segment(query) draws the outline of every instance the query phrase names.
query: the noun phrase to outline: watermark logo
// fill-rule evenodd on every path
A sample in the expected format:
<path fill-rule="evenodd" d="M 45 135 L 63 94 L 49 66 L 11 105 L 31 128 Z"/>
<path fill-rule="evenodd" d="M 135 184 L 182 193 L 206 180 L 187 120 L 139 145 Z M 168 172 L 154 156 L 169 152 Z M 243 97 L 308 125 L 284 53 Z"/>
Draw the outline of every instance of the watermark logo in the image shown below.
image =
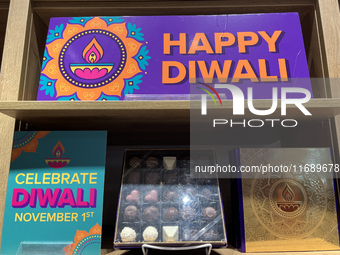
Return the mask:
<path fill-rule="evenodd" d="M 221 106 L 223 105 L 222 102 L 222 101 L 219 95 L 215 89 L 211 86 L 207 84 L 199 82 L 198 83 L 205 86 L 211 90 L 217 97 L 219 100 Z M 203 88 L 197 87 L 197 88 L 202 90 L 206 92 L 213 100 L 215 104 L 216 106 L 217 104 L 217 103 L 213 95 L 208 90 Z M 206 103 L 207 99 L 206 98 L 206 94 L 202 94 L 202 105 L 204 101 L 205 105 L 205 114 L 203 115 L 206 115 Z M 203 107 L 202 108 L 203 110 Z"/>
<path fill-rule="evenodd" d="M 256 109 L 254 105 L 253 88 L 248 86 L 246 93 L 246 101 L 243 91 L 237 86 L 229 84 L 215 84 L 214 87 L 204 83 L 198 82 L 201 84 L 209 88 L 216 95 L 222 107 L 222 101 L 216 89 L 226 89 L 232 94 L 233 110 L 233 115 L 240 116 L 245 115 L 245 103 L 247 103 L 248 108 L 251 113 L 258 116 L 265 116 L 273 114 L 277 110 L 279 102 L 278 99 L 278 87 L 272 87 L 272 102 L 269 109 Z M 308 116 L 312 115 L 303 104 L 308 102 L 311 98 L 311 92 L 305 88 L 291 87 L 280 88 L 281 99 L 280 104 L 281 112 L 281 116 L 285 116 L 287 113 L 287 105 L 293 105 L 299 109 L 304 115 Z M 213 99 L 216 106 L 217 103 L 211 92 L 204 88 L 196 87 L 208 93 L 206 94 L 201 94 L 201 115 L 207 115 L 207 94 Z M 224 119 L 214 119 L 213 124 L 213 128 L 218 124 L 226 124 L 234 121 Z M 247 126 L 254 127 L 262 127 L 265 122 L 259 119 L 251 119 L 247 122 L 253 123 L 254 121 L 261 122 L 260 124 L 255 126 L 251 124 Z M 294 127 L 297 125 L 297 121 L 293 119 L 288 120 L 295 123 L 294 125 L 288 125 L 281 124 L 285 127 Z M 289 98 L 288 95 L 292 93 L 302 96 L 299 98 Z M 270 119 L 273 128 L 274 125 L 274 121 L 278 121 L 283 122 L 278 119 Z M 242 122 L 237 122 L 237 124 L 243 124 L 244 128 L 246 125 L 246 119 Z M 284 123 L 286 120 L 283 120 Z"/>

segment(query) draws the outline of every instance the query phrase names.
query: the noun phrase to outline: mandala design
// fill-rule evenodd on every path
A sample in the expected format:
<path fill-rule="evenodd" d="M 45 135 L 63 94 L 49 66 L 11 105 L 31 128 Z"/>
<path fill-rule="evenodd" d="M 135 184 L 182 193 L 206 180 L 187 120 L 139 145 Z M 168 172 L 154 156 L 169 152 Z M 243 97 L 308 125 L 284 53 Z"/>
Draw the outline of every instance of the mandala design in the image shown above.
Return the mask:
<path fill-rule="evenodd" d="M 243 199 L 245 239 L 249 248 L 254 241 L 259 241 L 300 240 L 301 245 L 310 245 L 310 240 L 319 240 L 318 242 L 326 245 L 335 244 L 333 248 L 339 245 L 337 225 L 337 218 L 332 173 L 321 173 L 293 171 L 289 172 L 267 172 L 266 174 L 256 173 L 252 175 L 242 175 L 242 187 Z M 319 162 L 327 162 L 328 158 L 325 153 L 316 153 L 305 150 L 300 150 L 299 154 L 295 154 L 288 149 L 241 149 L 241 165 L 259 166 L 269 164 L 272 166 L 298 166 L 308 164 L 315 164 Z M 274 242 L 270 244 L 274 246 L 278 243 Z M 283 161 L 286 158 L 293 161 Z M 315 246 L 319 245 L 316 241 Z M 309 155 L 313 155 L 312 159 Z"/>
<path fill-rule="evenodd" d="M 29 153 L 35 153 L 38 146 L 38 139 L 42 138 L 48 134 L 49 133 L 51 133 L 48 131 L 29 131 L 25 132 L 19 132 L 15 133 L 15 137 L 14 138 L 11 159 L 12 162 L 21 155 L 22 151 Z"/>
<path fill-rule="evenodd" d="M 74 243 L 70 244 L 62 249 L 64 249 L 64 251 L 65 255 L 93 254 L 96 249 L 100 249 L 101 245 L 101 228 L 102 227 L 97 224 L 91 228 L 89 232 L 83 231 L 85 230 L 77 230 L 77 231 L 74 238 Z"/>
<path fill-rule="evenodd" d="M 279 178 L 277 173 L 269 173 L 263 177 L 259 176 L 253 180 L 250 191 L 250 202 L 255 216 L 263 227 L 275 236 L 283 238 L 302 238 L 307 236 L 314 232 L 319 226 L 324 219 L 327 208 L 327 199 L 326 192 L 322 180 L 314 173 L 286 173 L 291 178 Z M 277 162 L 271 165 L 290 165 L 292 162 Z"/>
<path fill-rule="evenodd" d="M 141 28 L 137 28 L 136 24 L 126 24 L 122 18 L 118 17 L 97 17 L 91 18 L 74 18 L 68 21 L 67 25 L 62 24 L 49 31 L 42 67 L 42 72 L 40 80 L 40 90 L 45 92 L 51 99 L 75 101 L 80 100 L 98 100 L 102 101 L 113 100 L 120 100 L 127 94 L 133 94 L 135 89 L 139 90 L 139 85 L 142 81 L 143 76 L 142 72 L 148 65 L 148 60 L 152 57 L 148 56 L 149 51 L 143 46 L 144 36 L 141 32 Z"/>

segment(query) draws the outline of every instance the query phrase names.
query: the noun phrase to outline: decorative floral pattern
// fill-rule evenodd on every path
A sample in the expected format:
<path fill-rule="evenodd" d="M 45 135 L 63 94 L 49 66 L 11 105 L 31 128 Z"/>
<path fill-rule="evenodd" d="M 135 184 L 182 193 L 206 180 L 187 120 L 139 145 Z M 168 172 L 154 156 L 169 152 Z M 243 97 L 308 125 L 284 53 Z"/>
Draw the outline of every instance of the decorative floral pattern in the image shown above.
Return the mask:
<path fill-rule="evenodd" d="M 69 23 L 74 24 L 79 24 L 83 26 L 84 26 L 86 22 L 92 19 L 94 17 L 75 17 L 71 20 L 69 20 Z"/>
<path fill-rule="evenodd" d="M 26 152 L 27 153 L 35 153 L 38 146 L 38 139 L 40 139 L 44 137 L 49 133 L 51 132 L 47 131 L 28 131 L 26 132 L 18 132 L 14 138 L 11 159 L 12 162 L 21 155 L 22 151 Z"/>
<path fill-rule="evenodd" d="M 124 21 L 125 20 L 120 17 L 102 17 L 102 19 L 106 21 L 107 25 L 110 25 L 114 23 L 120 23 Z"/>
<path fill-rule="evenodd" d="M 149 50 L 146 50 L 146 46 L 143 46 L 140 51 L 135 58 L 138 62 L 140 66 L 141 69 L 144 70 L 145 70 L 145 66 L 148 66 L 148 60 L 152 58 L 146 54 L 150 53 L 149 52 Z"/>
<path fill-rule="evenodd" d="M 97 100 L 98 101 L 119 101 L 119 98 L 114 96 L 110 96 L 103 93 L 102 94 Z"/>
<path fill-rule="evenodd" d="M 55 90 L 55 86 L 56 80 L 52 80 L 47 77 L 42 75 L 40 78 L 40 80 L 39 84 L 41 85 L 40 90 L 45 90 L 46 95 L 48 95 L 48 94 L 52 97 L 54 96 Z"/>
<path fill-rule="evenodd" d="M 58 100 L 59 101 L 80 101 L 79 97 L 78 99 L 76 95 L 77 94 L 74 94 L 70 96 L 59 97 Z"/>
<path fill-rule="evenodd" d="M 124 95 L 129 94 L 133 94 L 133 90 L 135 89 L 139 90 L 139 88 L 138 84 L 142 83 L 141 77 L 142 79 L 143 75 L 138 75 L 136 76 L 131 79 L 126 80 L 125 82 L 126 84 L 124 92 Z"/>
<path fill-rule="evenodd" d="M 47 43 L 51 43 L 53 41 L 57 39 L 61 39 L 62 37 L 63 30 L 64 28 L 64 24 L 62 24 L 59 26 L 57 25 L 54 30 L 49 30 L 49 34 L 47 36 Z"/>
<path fill-rule="evenodd" d="M 151 57 L 148 55 L 149 51 L 140 41 L 145 41 L 141 32 L 141 28 L 137 28 L 135 24 L 128 23 L 127 28 L 123 18 L 119 17 L 79 17 L 71 19 L 64 27 L 64 24 L 56 25 L 54 31 L 50 29 L 45 51 L 39 90 L 44 91 L 46 95 L 51 97 L 51 100 L 70 101 L 81 101 L 85 100 L 96 101 L 111 101 L 120 100 L 124 98 L 126 94 L 133 94 L 134 90 L 139 88 L 138 84 L 142 83 L 142 70 L 145 70 Z M 101 50 L 101 40 L 94 40 L 95 47 L 89 42 L 86 63 L 84 59 L 85 54 L 81 59 L 82 63 L 76 63 L 71 65 L 67 63 L 66 53 L 70 45 L 83 37 L 88 38 L 92 37 L 102 38 L 104 34 L 119 50 L 112 51 L 107 45 Z M 120 64 L 118 60 L 112 64 L 107 61 L 101 60 L 102 56 L 108 56 L 113 53 L 122 55 Z M 92 56 L 88 54 L 96 53 L 95 62 L 91 62 Z M 65 71 L 69 71 L 73 71 L 73 77 L 65 74 Z M 90 82 L 96 78 L 99 82 Z M 83 56 L 80 50 L 79 57 Z M 64 68 L 75 68 L 67 70 Z M 79 78 L 81 73 L 83 78 Z M 100 74 L 103 78 L 98 78 Z"/>
<path fill-rule="evenodd" d="M 42 66 L 42 70 L 44 70 L 47 63 L 52 59 L 48 53 L 47 49 L 45 49 L 44 54 Z"/>
<path fill-rule="evenodd" d="M 129 21 L 128 26 L 129 33 L 128 36 L 136 39 L 140 41 L 144 41 L 144 37 L 143 39 L 144 34 L 140 32 L 142 28 L 136 28 L 136 24 L 134 24 L 132 25 Z"/>
<path fill-rule="evenodd" d="M 77 230 L 75 235 L 74 238 L 74 243 L 70 244 L 63 248 L 65 255 L 73 254 L 74 255 L 78 255 L 82 253 L 86 248 L 88 246 L 93 244 L 99 244 L 100 246 L 101 240 L 101 235 L 102 229 L 101 227 L 97 222 L 90 230 L 89 232 L 82 230 Z"/>

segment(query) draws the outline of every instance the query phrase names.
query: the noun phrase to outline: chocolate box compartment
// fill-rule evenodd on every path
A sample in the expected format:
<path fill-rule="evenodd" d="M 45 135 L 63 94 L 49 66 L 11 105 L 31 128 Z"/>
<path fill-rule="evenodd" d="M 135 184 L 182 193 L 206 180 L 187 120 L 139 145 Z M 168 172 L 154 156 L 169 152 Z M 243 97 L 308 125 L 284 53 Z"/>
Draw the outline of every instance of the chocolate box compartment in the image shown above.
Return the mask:
<path fill-rule="evenodd" d="M 122 197 L 121 195 L 122 201 L 122 203 L 129 204 L 139 204 L 143 203 L 143 200 L 142 195 L 140 191 L 141 190 L 140 185 L 134 185 L 128 184 L 127 186 L 126 184 L 122 191 Z"/>
<path fill-rule="evenodd" d="M 208 186 L 199 186 L 198 190 L 199 194 L 198 195 L 201 206 L 205 205 L 207 206 L 211 204 L 215 204 L 218 203 L 219 199 L 219 195 L 218 190 L 217 188 L 210 185 Z"/>
<path fill-rule="evenodd" d="M 146 223 L 146 222 L 141 225 L 141 239 L 142 239 L 144 243 L 157 243 L 161 241 L 162 240 L 161 233 L 162 232 L 161 228 L 161 224 L 160 222 L 156 223 L 157 222 L 151 223 Z M 156 239 L 152 241 L 146 241 L 143 236 L 143 234 L 145 230 L 147 227 L 154 227 L 156 230 L 158 235 Z"/>
<path fill-rule="evenodd" d="M 167 243 L 164 240 L 165 236 L 164 238 L 163 227 L 178 227 L 178 241 L 176 242 L 180 242 L 181 240 L 181 229 L 179 224 L 177 223 L 179 222 L 168 223 L 170 222 L 163 222 L 163 224 L 161 226 L 161 237 L 162 242 L 163 242 Z M 175 242 L 177 241 L 173 242 L 171 243 L 177 243 Z"/>
<path fill-rule="evenodd" d="M 162 190 L 162 194 L 161 199 L 163 203 L 178 203 L 180 202 L 180 198 L 181 190 L 178 186 L 167 186 L 163 185 Z"/>
<path fill-rule="evenodd" d="M 180 201 L 181 205 L 184 206 L 188 206 L 197 207 L 199 204 L 199 195 L 198 191 L 197 186 L 187 185 L 182 187 L 181 186 Z"/>
<path fill-rule="evenodd" d="M 191 156 L 183 156 L 185 157 L 180 157 L 178 161 L 178 167 L 182 170 L 190 170 L 191 163 L 192 161 L 190 157 Z"/>
<path fill-rule="evenodd" d="M 125 205 L 120 209 L 119 218 L 120 221 L 126 223 L 133 223 L 138 224 L 141 220 L 141 207 L 138 203 L 137 205 Z"/>
<path fill-rule="evenodd" d="M 195 185 L 197 183 L 197 179 L 193 178 L 190 178 L 190 171 L 180 171 L 179 178 L 180 181 L 179 182 L 180 184 L 185 185 L 189 184 L 190 185 Z"/>
<path fill-rule="evenodd" d="M 179 177 L 178 171 L 174 170 L 164 170 L 163 175 L 163 179 L 162 183 L 165 185 L 170 185 L 170 186 L 179 184 L 178 183 Z"/>
<path fill-rule="evenodd" d="M 162 160 L 159 156 L 155 156 L 151 155 L 147 157 L 145 157 L 143 164 L 144 168 L 148 169 L 149 170 L 155 170 L 162 169 Z"/>
<path fill-rule="evenodd" d="M 121 238 L 121 234 L 120 234 L 125 227 L 128 227 L 132 229 L 136 232 L 136 237 L 134 241 L 130 241 L 133 242 L 141 242 L 142 240 L 141 230 L 141 226 L 133 223 L 122 223 L 118 229 L 119 231 L 119 235 L 117 235 L 117 242 L 119 242 L 127 244 L 130 242 L 123 242 Z"/>
<path fill-rule="evenodd" d="M 133 184 L 137 184 L 141 183 L 142 175 L 143 174 L 139 171 L 133 170 L 128 172 L 124 179 L 124 183 Z"/>
<path fill-rule="evenodd" d="M 161 204 L 159 203 L 157 204 L 151 204 L 153 205 L 148 204 L 144 204 L 142 207 L 142 221 L 148 224 L 159 224 L 161 221 L 162 213 Z"/>
<path fill-rule="evenodd" d="M 218 216 L 221 215 L 221 212 L 219 208 L 217 203 L 213 203 L 206 206 L 202 206 L 201 205 L 199 214 L 200 216 L 202 221 L 205 221 L 210 222 L 216 220 L 214 219 L 218 219 Z"/>
<path fill-rule="evenodd" d="M 181 212 L 179 204 L 162 203 L 162 213 L 161 218 L 164 224 L 165 223 L 172 223 L 179 222 L 181 218 Z"/>
<path fill-rule="evenodd" d="M 201 240 L 200 236 L 197 235 L 199 232 L 201 228 L 200 229 L 200 224 L 198 221 L 195 225 L 197 226 L 185 226 L 187 225 L 181 226 L 181 241 L 199 241 Z"/>
<path fill-rule="evenodd" d="M 161 179 L 162 178 L 161 171 L 144 171 L 144 184 L 153 185 L 160 185 Z"/>
<path fill-rule="evenodd" d="M 140 185 L 142 192 L 142 197 L 141 201 L 146 204 L 155 204 L 160 203 L 161 186 L 159 185 Z"/>

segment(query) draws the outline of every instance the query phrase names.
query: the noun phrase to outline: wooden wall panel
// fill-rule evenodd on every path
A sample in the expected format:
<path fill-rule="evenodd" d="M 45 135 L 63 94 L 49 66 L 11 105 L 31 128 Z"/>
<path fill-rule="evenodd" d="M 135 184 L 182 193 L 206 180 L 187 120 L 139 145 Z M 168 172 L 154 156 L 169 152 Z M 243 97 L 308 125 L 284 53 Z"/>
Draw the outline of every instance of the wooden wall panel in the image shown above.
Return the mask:
<path fill-rule="evenodd" d="M 21 93 L 21 87 L 24 76 L 25 68 L 24 69 L 27 47 L 27 25 L 30 20 L 31 6 L 29 0 L 12 0 L 10 6 L 3 56 L 0 80 L 0 99 L 4 101 L 20 99 Z M 15 119 L 5 116 L 1 114 L 0 117 L 0 194 L 0 241 L 2 234 L 3 216 L 5 201 L 8 175 L 10 164 L 10 159 L 15 123 Z"/>

